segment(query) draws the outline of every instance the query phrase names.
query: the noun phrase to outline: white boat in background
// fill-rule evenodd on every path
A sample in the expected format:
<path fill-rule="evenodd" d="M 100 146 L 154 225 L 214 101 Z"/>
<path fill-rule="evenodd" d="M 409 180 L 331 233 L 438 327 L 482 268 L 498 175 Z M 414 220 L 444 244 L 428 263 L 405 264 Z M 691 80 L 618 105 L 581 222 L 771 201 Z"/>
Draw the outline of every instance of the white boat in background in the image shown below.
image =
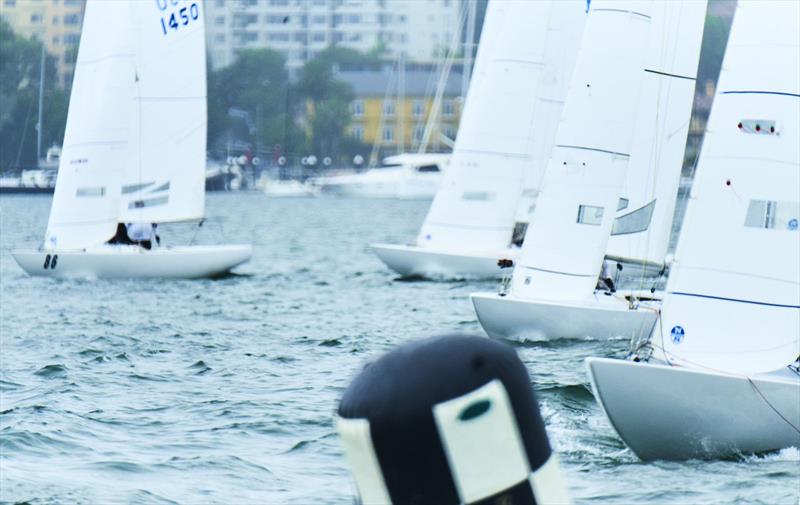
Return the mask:
<path fill-rule="evenodd" d="M 370 169 L 364 172 L 311 178 L 306 182 L 321 193 L 339 196 L 362 198 L 428 199 L 433 197 L 441 186 L 442 175 L 446 170 L 450 158 L 450 154 L 420 153 L 405 153 L 384 158 L 384 167 Z"/>
<path fill-rule="evenodd" d="M 436 279 L 471 278 L 497 278 L 502 274 L 497 264 L 498 258 L 516 258 L 537 189 L 552 146 L 586 17 L 584 2 L 514 0 L 489 3 L 472 78 L 450 166 L 414 243 L 410 245 L 374 244 L 370 247 L 388 267 L 404 276 L 421 276 Z"/>
<path fill-rule="evenodd" d="M 203 218 L 205 197 L 206 73 L 203 11 L 199 2 L 187 7 L 157 2 L 91 0 L 87 2 L 57 182 L 43 248 L 35 251 L 13 251 L 14 258 L 28 274 L 55 277 L 204 277 L 220 275 L 250 258 L 252 250 L 250 245 L 159 247 L 148 250 L 138 246 L 109 244 L 120 223 L 160 223 L 198 221 Z M 186 21 L 170 26 L 170 17 Z M 178 16 L 178 9 L 183 9 L 185 17 Z"/>
<path fill-rule="evenodd" d="M 309 197 L 316 196 L 319 192 L 318 188 L 307 183 L 296 180 L 284 180 L 264 178 L 263 184 L 261 184 L 263 192 L 270 198 L 286 198 Z"/>
<path fill-rule="evenodd" d="M 619 11 L 600 2 L 592 3 L 589 23 L 595 15 L 592 34 L 630 32 L 631 17 L 649 25 L 635 57 L 639 65 L 631 79 L 641 82 L 641 90 L 611 86 L 604 81 L 608 69 L 597 65 L 597 57 L 585 66 L 574 82 L 573 94 L 581 94 L 578 108 L 567 103 L 556 148 L 542 187 L 542 194 L 509 286 L 498 293 L 473 293 L 472 300 L 481 323 L 489 336 L 507 338 L 628 338 L 647 335 L 656 320 L 660 293 L 647 293 L 644 300 L 625 292 L 614 294 L 595 289 L 604 256 L 657 271 L 664 269 L 686 142 L 707 3 L 700 0 L 677 0 L 668 2 L 637 2 L 630 5 L 650 13 Z M 654 282 L 641 273 L 640 291 Z M 609 93 L 596 104 L 602 90 Z M 615 71 L 631 73 L 629 67 Z M 613 102 L 619 108 L 607 110 Z M 596 44 L 590 38 L 584 44 Z M 597 166 L 591 168 L 592 156 Z"/>
<path fill-rule="evenodd" d="M 658 324 L 629 360 L 587 359 L 587 365 L 594 392 L 614 428 L 629 447 L 643 460 L 729 457 L 800 446 L 800 234 L 800 36 L 795 21 L 800 18 L 800 3 L 740 1 L 737 7 L 686 214 Z"/>

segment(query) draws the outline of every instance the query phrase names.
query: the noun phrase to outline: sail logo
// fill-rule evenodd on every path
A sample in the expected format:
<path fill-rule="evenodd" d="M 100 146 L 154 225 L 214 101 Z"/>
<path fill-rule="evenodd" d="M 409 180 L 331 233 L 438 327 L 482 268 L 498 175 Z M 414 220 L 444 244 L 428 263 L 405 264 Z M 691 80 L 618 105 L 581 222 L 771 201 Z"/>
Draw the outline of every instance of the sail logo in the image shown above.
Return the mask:
<path fill-rule="evenodd" d="M 163 35 L 167 36 L 170 31 L 177 31 L 182 27 L 187 27 L 194 21 L 198 20 L 200 16 L 200 7 L 195 1 L 190 4 L 185 0 L 155 0 L 156 5 L 159 10 L 164 13 L 160 18 L 160 22 Z M 174 10 L 171 12 L 167 12 L 170 8 Z"/>
<path fill-rule="evenodd" d="M 680 344 L 684 338 L 685 334 L 685 329 L 681 326 L 677 325 L 672 328 L 671 332 L 671 336 L 672 340 L 675 344 Z"/>
<path fill-rule="evenodd" d="M 790 231 L 796 231 L 798 228 L 798 220 L 797 218 L 793 218 L 788 221 L 788 222 L 787 226 Z"/>

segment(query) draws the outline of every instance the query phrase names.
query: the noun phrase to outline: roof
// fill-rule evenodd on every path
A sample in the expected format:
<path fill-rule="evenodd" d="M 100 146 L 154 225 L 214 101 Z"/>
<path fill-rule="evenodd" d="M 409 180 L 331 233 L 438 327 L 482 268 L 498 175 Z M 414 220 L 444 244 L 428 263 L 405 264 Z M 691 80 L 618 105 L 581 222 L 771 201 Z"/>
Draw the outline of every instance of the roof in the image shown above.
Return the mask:
<path fill-rule="evenodd" d="M 336 78 L 351 85 L 356 96 L 384 96 L 390 83 L 396 92 L 397 86 L 397 77 L 387 68 L 379 70 L 341 70 L 336 73 Z M 405 74 L 405 95 L 422 97 L 434 94 L 439 77 L 439 72 L 428 70 L 407 70 Z M 459 96 L 461 92 L 461 72 L 454 69 L 449 75 L 444 92 L 444 96 Z"/>

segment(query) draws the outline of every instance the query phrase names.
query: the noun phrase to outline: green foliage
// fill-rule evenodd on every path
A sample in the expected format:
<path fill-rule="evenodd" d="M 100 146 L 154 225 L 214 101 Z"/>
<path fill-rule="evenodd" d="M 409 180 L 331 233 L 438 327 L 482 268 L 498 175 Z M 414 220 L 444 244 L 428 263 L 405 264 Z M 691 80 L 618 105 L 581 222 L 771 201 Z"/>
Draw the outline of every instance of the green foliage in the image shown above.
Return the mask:
<path fill-rule="evenodd" d="M 303 151 L 305 140 L 302 132 L 293 119 L 298 107 L 298 101 L 290 85 L 283 55 L 269 49 L 252 49 L 239 52 L 235 63 L 230 66 L 208 74 L 208 146 L 220 156 L 230 140 L 240 145 L 247 142 L 254 149 L 269 153 L 275 145 L 281 145 L 283 152 Z M 232 109 L 246 113 L 245 118 L 240 114 L 230 115 Z"/>
<path fill-rule="evenodd" d="M 328 156 L 335 158 L 349 157 L 365 150 L 362 144 L 353 140 L 346 132 L 352 118 L 350 104 L 354 97 L 352 88 L 346 83 L 336 80 L 335 72 L 337 67 L 346 66 L 351 68 L 359 66 L 364 67 L 374 66 L 380 63 L 380 49 L 367 55 L 348 48 L 333 46 L 321 52 L 313 59 L 308 61 L 302 68 L 297 86 L 297 92 L 311 103 L 310 134 L 310 142 L 312 151 L 319 156 Z"/>
<path fill-rule="evenodd" d="M 0 171 L 36 167 L 36 125 L 40 73 L 41 45 L 36 39 L 26 39 L 14 33 L 10 26 L 4 21 L 0 19 Z M 47 56 L 45 62 L 44 102 L 43 115 L 43 151 L 52 143 L 61 144 L 66 120 L 68 97 L 68 91 L 57 88 L 55 60 L 52 56 Z"/>

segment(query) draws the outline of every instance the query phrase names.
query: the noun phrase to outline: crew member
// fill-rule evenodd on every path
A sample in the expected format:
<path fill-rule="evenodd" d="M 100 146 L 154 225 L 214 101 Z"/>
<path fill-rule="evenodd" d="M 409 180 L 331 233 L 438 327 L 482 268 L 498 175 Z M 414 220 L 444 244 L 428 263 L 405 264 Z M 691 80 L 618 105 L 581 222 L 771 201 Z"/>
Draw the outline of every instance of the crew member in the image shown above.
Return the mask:
<path fill-rule="evenodd" d="M 597 289 L 605 290 L 609 293 L 616 293 L 616 288 L 613 278 L 616 270 L 622 270 L 621 266 L 617 262 L 606 259 L 604 260 L 597 284 Z"/>
<path fill-rule="evenodd" d="M 127 224 L 127 234 L 132 242 L 139 245 L 148 251 L 152 248 L 152 244 L 156 236 L 154 224 L 150 223 L 140 223 L 136 222 Z"/>

